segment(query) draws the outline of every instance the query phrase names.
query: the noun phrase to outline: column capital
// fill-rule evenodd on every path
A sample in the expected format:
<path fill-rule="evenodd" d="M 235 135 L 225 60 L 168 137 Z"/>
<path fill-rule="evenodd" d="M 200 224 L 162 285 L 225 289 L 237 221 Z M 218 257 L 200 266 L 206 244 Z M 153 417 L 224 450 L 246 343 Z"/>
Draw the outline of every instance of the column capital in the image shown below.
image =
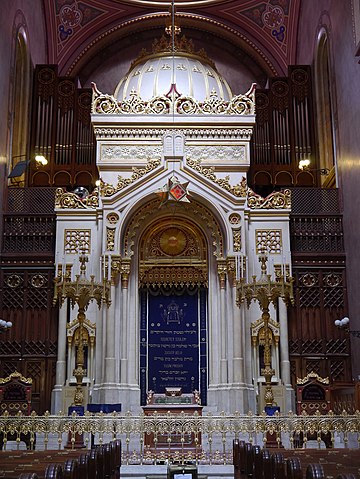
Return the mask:
<path fill-rule="evenodd" d="M 128 287 L 128 282 L 131 270 L 131 259 L 129 258 L 125 258 L 122 260 L 120 273 L 121 273 L 122 288 L 127 289 Z"/>
<path fill-rule="evenodd" d="M 226 280 L 227 270 L 227 266 L 226 259 L 222 258 L 217 260 L 217 270 L 219 279 L 220 287 L 221 289 L 225 289 Z"/>

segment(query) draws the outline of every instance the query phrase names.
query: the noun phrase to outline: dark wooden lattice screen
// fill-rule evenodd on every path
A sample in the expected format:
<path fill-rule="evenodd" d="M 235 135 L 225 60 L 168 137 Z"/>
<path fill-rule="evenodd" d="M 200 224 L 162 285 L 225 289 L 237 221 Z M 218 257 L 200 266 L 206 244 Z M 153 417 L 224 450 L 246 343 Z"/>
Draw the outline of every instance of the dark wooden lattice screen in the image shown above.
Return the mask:
<path fill-rule="evenodd" d="M 349 339 L 343 331 L 339 331 L 333 323 L 347 314 L 345 259 L 343 239 L 342 219 L 338 197 L 338 189 L 307 188 L 293 188 L 292 193 L 292 211 L 290 223 L 291 244 L 295 299 L 295 307 L 291 309 L 289 323 L 289 345 L 293 385 L 297 377 L 303 377 L 312 371 L 322 376 L 329 376 L 333 382 L 351 382 L 350 348 Z"/>

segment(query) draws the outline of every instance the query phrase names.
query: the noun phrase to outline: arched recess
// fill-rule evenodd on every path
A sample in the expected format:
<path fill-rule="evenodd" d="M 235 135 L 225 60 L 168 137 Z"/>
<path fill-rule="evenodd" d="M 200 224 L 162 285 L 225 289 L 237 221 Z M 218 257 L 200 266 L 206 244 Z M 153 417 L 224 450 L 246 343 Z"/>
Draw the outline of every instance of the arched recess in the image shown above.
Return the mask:
<path fill-rule="evenodd" d="M 15 43 L 14 66 L 12 102 L 11 111 L 12 117 L 11 122 L 12 126 L 11 131 L 11 152 L 9 164 L 9 174 L 13 170 L 17 163 L 21 161 L 27 161 L 29 158 L 28 144 L 29 124 L 29 100 L 31 97 L 30 92 L 31 82 L 31 66 L 26 33 L 22 25 L 18 29 Z M 22 174 L 11 179 L 10 184 L 14 186 L 24 186 L 25 182 L 26 168 L 24 168 Z"/>
<path fill-rule="evenodd" d="M 329 170 L 329 174 L 321 177 L 322 186 L 331 187 L 336 187 L 335 154 L 334 110 L 334 100 L 333 80 L 331 77 L 330 47 L 328 34 L 325 28 L 322 28 L 319 34 L 317 48 L 315 64 L 316 107 L 317 109 L 317 124 L 319 143 L 319 168 Z"/>
<path fill-rule="evenodd" d="M 157 393 L 165 393 L 165 387 L 181 387 L 184 394 L 190 394 L 196 390 L 200 391 L 201 403 L 206 406 L 207 398 L 208 372 L 208 332 L 211 322 L 217 320 L 216 308 L 212 301 L 208 300 L 208 287 L 216 281 L 216 260 L 224 255 L 224 235 L 218 219 L 208 207 L 192 198 L 191 203 L 176 203 L 163 205 L 159 208 L 159 199 L 151 200 L 138 209 L 128 222 L 124 232 L 122 256 L 131 259 L 131 270 L 135 276 L 135 287 L 139 293 L 140 326 L 139 331 L 139 374 L 142 404 L 146 404 L 147 391 L 151 390 Z"/>

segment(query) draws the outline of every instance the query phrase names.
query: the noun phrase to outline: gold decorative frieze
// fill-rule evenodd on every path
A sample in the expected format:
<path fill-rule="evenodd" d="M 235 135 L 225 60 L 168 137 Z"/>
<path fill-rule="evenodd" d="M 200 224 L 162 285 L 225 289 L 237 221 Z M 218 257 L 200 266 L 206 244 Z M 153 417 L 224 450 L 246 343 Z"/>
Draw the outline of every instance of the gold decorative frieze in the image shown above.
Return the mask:
<path fill-rule="evenodd" d="M 109 251 L 114 251 L 115 247 L 115 235 L 116 229 L 114 228 L 106 227 L 106 249 Z"/>
<path fill-rule="evenodd" d="M 129 145 L 125 144 L 123 145 L 102 145 L 100 152 L 100 159 L 106 161 L 112 161 L 116 162 L 123 161 L 143 161 L 156 160 L 160 161 L 162 154 L 162 146 L 157 146 L 138 144 Z"/>
<path fill-rule="evenodd" d="M 97 140 L 104 140 L 106 139 L 122 141 L 123 140 L 127 141 L 136 139 L 149 137 L 153 141 L 161 141 L 165 134 L 172 134 L 181 133 L 188 140 L 212 140 L 216 139 L 217 141 L 224 140 L 228 141 L 231 140 L 250 140 L 252 135 L 252 128 L 195 128 L 186 128 L 179 130 L 171 128 L 166 129 L 162 128 L 141 128 L 103 127 L 95 127 L 94 132 Z"/>
<path fill-rule="evenodd" d="M 160 267 L 155 266 L 145 270 L 141 270 L 139 280 L 140 286 L 196 286 L 207 286 L 207 270 L 206 265 L 192 266 L 187 265 L 183 266 L 178 265 L 174 267 L 170 265 L 158 266 Z"/>
<path fill-rule="evenodd" d="M 234 162 L 245 162 L 245 146 L 239 145 L 198 145 L 194 146 L 190 145 L 185 148 L 185 155 L 186 157 L 196 161 L 213 160 L 220 162 L 223 161 L 230 160 Z"/>
<path fill-rule="evenodd" d="M 241 229 L 239 228 L 232 230 L 233 238 L 233 251 L 236 252 L 240 252 L 241 250 Z"/>
<path fill-rule="evenodd" d="M 130 93 L 129 98 L 119 101 L 113 95 L 104 94 L 97 89 L 96 85 L 93 85 L 93 90 L 92 113 L 96 114 L 127 115 L 131 114 L 144 115 L 156 114 L 157 115 L 166 115 L 176 113 L 182 115 L 255 115 L 255 87 L 253 84 L 247 93 L 235 96 L 229 101 L 219 98 L 215 92 L 211 92 L 210 97 L 201 102 L 196 100 L 192 97 L 181 96 L 172 98 L 167 96 L 158 96 L 153 98 L 148 101 L 144 101 L 134 89 Z"/>
<path fill-rule="evenodd" d="M 198 172 L 206 178 L 217 184 L 219 186 L 232 194 L 237 197 L 246 197 L 247 189 L 246 179 L 244 176 L 240 183 L 236 185 L 232 186 L 230 183 L 230 176 L 228 175 L 223 178 L 218 178 L 214 172 L 216 168 L 212 167 L 204 167 L 201 165 L 201 161 L 187 158 L 186 164 L 193 169 Z"/>
<path fill-rule="evenodd" d="M 144 176 L 156 168 L 160 165 L 160 159 L 153 159 L 149 160 L 146 166 L 142 168 L 132 167 L 132 176 L 125 178 L 119 175 L 118 178 L 118 182 L 116 186 L 111 185 L 106 183 L 102 181 L 100 183 L 100 190 L 101 196 L 106 197 L 112 196 L 112 195 L 121 190 L 127 186 L 133 184 L 137 180 Z"/>
<path fill-rule="evenodd" d="M 67 254 L 76 254 L 80 253 L 80 250 L 84 254 L 90 254 L 91 233 L 91 229 L 65 229 L 64 234 L 64 252 Z"/>
<path fill-rule="evenodd" d="M 57 188 L 55 196 L 55 207 L 62 209 L 80 209 L 97 208 L 99 205 L 99 192 L 96 187 L 91 194 L 84 198 L 80 198 L 79 196 L 74 193 L 70 192 L 66 192 L 63 188 Z"/>
<path fill-rule="evenodd" d="M 255 232 L 256 254 L 282 254 L 282 230 L 274 229 L 275 230 L 267 229 L 256 229 Z"/>
<path fill-rule="evenodd" d="M 280 192 L 274 192 L 265 198 L 259 195 L 254 192 L 249 188 L 247 201 L 249 209 L 291 209 L 291 191 L 287 189 Z"/>

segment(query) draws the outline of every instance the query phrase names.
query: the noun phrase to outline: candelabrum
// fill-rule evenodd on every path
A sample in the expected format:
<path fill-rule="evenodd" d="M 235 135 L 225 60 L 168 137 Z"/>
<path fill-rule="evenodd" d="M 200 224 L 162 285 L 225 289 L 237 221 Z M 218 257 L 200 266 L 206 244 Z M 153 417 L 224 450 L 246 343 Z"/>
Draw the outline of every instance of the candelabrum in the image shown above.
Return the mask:
<path fill-rule="evenodd" d="M 347 333 L 352 335 L 357 338 L 360 338 L 360 331 L 358 330 L 350 330 L 349 325 L 349 321 L 350 321 L 348 317 L 345 317 L 340 320 L 335 320 L 334 324 L 339 328 L 344 329 Z"/>
<path fill-rule="evenodd" d="M 273 406 L 274 398 L 271 382 L 271 378 L 275 373 L 271 363 L 271 340 L 269 336 L 269 319 L 270 321 L 269 307 L 271 303 L 276 307 L 280 297 L 286 305 L 293 304 L 293 279 L 286 274 L 285 264 L 281 271 L 273 280 L 267 270 L 267 255 L 261 254 L 258 259 L 261 264 L 261 274 L 259 279 L 256 275 L 252 276 L 252 282 L 246 283 L 243 277 L 237 283 L 237 301 L 239 305 L 246 301 L 248 309 L 253 300 L 258 301 L 262 314 L 262 321 L 265 332 L 264 355 L 264 368 L 260 371 L 265 380 L 265 391 L 264 398 L 266 406 Z"/>
<path fill-rule="evenodd" d="M 74 398 L 74 406 L 83 406 L 84 398 L 82 387 L 82 382 L 87 373 L 84 367 L 85 360 L 83 335 L 86 316 L 85 312 L 91 302 L 95 300 L 100 310 L 102 304 L 110 305 L 110 280 L 106 278 L 111 275 L 105 275 L 101 282 L 96 282 L 94 274 L 88 279 L 86 275 L 86 264 L 89 258 L 83 253 L 79 254 L 80 274 L 75 275 L 75 281 L 71 277 L 71 270 L 66 267 L 60 269 L 58 274 L 54 281 L 55 282 L 53 303 L 54 305 L 58 302 L 61 307 L 67 299 L 70 299 L 71 307 L 78 306 L 77 320 L 79 329 L 79 342 L 76 357 L 76 365 L 73 374 L 76 379 L 76 388 Z M 109 261 L 107 268 L 111 267 Z"/>

